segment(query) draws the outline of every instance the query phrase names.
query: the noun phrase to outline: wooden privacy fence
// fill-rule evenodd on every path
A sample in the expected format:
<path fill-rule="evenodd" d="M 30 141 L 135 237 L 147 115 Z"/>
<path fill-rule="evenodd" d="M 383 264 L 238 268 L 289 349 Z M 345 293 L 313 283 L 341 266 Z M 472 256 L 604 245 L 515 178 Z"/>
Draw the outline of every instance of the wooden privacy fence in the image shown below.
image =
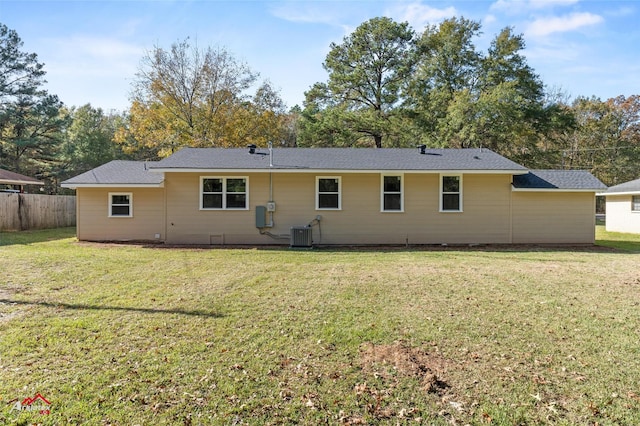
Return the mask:
<path fill-rule="evenodd" d="M 53 228 L 73 226 L 76 224 L 76 196 L 70 196 L 50 195 L 34 194 L 0 193 L 0 231 L 15 230 L 23 230 Z"/>

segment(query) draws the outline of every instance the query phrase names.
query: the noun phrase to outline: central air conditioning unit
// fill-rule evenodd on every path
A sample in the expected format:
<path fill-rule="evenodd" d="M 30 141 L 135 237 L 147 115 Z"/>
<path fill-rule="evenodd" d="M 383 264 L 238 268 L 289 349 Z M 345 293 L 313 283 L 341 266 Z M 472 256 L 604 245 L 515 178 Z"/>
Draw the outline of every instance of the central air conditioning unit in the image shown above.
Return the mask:
<path fill-rule="evenodd" d="M 290 247 L 312 247 L 312 228 L 305 226 L 300 226 L 298 227 L 292 227 L 290 231 Z"/>

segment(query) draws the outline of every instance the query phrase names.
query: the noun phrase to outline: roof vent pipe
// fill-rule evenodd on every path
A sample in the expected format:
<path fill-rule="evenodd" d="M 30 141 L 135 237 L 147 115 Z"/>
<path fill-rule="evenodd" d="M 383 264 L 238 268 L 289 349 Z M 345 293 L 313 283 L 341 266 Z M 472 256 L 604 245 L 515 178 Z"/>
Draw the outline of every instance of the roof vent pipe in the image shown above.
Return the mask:
<path fill-rule="evenodd" d="M 249 150 L 249 154 L 255 154 L 257 146 L 255 144 L 251 144 L 247 146 Z"/>
<path fill-rule="evenodd" d="M 426 154 L 426 145 L 423 144 L 418 146 L 419 150 L 419 153 L 422 154 Z"/>
<path fill-rule="evenodd" d="M 270 141 L 268 142 L 269 154 L 270 163 L 269 166 L 272 167 L 273 167 L 273 153 L 272 142 Z"/>

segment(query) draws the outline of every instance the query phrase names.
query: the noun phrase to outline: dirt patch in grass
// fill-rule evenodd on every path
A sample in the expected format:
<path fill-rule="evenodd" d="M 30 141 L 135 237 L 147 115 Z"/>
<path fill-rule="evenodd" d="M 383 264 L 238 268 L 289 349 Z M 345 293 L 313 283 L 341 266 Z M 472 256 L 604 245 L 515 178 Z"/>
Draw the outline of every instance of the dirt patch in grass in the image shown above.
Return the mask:
<path fill-rule="evenodd" d="M 360 350 L 360 359 L 363 371 L 385 379 L 391 379 L 398 376 L 415 378 L 420 381 L 425 392 L 441 395 L 450 387 L 445 376 L 449 363 L 438 354 L 431 354 L 419 348 L 411 347 L 405 342 L 399 341 L 389 345 L 378 345 L 368 342 L 361 345 Z"/>

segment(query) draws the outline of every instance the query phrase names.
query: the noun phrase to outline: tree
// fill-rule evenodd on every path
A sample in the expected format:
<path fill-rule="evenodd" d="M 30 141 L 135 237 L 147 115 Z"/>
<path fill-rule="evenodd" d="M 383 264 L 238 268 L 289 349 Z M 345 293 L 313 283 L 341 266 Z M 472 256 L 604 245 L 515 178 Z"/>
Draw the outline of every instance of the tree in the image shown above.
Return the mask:
<path fill-rule="evenodd" d="M 492 41 L 486 54 L 477 51 L 473 41 L 480 33 L 480 24 L 463 18 L 454 18 L 444 21 L 438 26 L 428 26 L 418 41 L 417 49 L 418 61 L 416 73 L 409 87 L 406 106 L 415 118 L 418 129 L 426 143 L 446 147 L 486 147 L 517 161 L 528 162 L 537 157 L 539 137 L 549 128 L 555 108 L 545 108 L 543 83 L 527 64 L 521 52 L 525 46 L 522 36 L 514 34 L 510 28 L 503 29 Z"/>
<path fill-rule="evenodd" d="M 18 171 L 20 167 L 19 160 L 20 155 L 16 156 L 14 147 L 10 139 L 13 129 L 7 129 L 10 127 L 20 129 L 19 116 L 24 121 L 24 111 L 31 102 L 29 98 L 41 93 L 40 88 L 44 81 L 43 77 L 45 73 L 43 69 L 44 65 L 38 62 L 36 54 L 22 52 L 23 43 L 16 31 L 11 29 L 0 23 L 0 164 Z"/>
<path fill-rule="evenodd" d="M 116 129 L 121 123 L 122 117 L 115 113 L 105 114 L 101 108 L 93 108 L 90 103 L 77 108 L 71 108 L 69 115 L 71 120 L 60 148 L 59 161 L 59 174 L 67 178 L 84 172 L 117 158 L 124 158 L 123 154 L 114 140 Z"/>
<path fill-rule="evenodd" d="M 462 18 L 451 18 L 437 25 L 427 26 L 416 42 L 416 71 L 410 82 L 406 104 L 423 135 L 422 141 L 432 145 L 445 146 L 451 145 L 451 127 L 448 117 L 451 106 L 455 106 L 459 120 L 465 121 L 468 114 L 475 115 L 463 104 L 474 101 L 470 96 L 475 94 L 477 73 L 481 58 L 472 41 L 480 33 L 480 23 Z"/>
<path fill-rule="evenodd" d="M 562 154 L 562 167 L 570 169 L 586 169 L 591 171 L 607 185 L 613 185 L 637 178 L 638 170 L 637 166 L 640 155 L 640 96 L 636 95 L 626 98 L 622 96 L 604 101 L 597 98 L 577 98 L 572 105 L 577 124 L 575 129 L 562 145 L 557 145 Z"/>
<path fill-rule="evenodd" d="M 68 118 L 62 109 L 63 105 L 57 96 L 48 94 L 42 87 L 44 83 L 44 65 L 38 62 L 36 53 L 28 53 L 21 51 L 23 43 L 15 31 L 9 29 L 0 23 L 0 165 L 17 172 L 25 172 L 43 179 L 51 179 L 53 167 L 56 161 L 57 151 L 63 130 L 68 123 Z"/>
<path fill-rule="evenodd" d="M 382 147 L 384 139 L 394 134 L 392 117 L 396 112 L 401 100 L 402 89 L 413 69 L 412 52 L 414 33 L 407 23 L 397 23 L 389 18 L 374 18 L 360 25 L 352 34 L 344 38 L 341 44 L 332 43 L 323 66 L 329 73 L 328 84 L 318 83 L 306 94 L 304 119 L 310 121 L 309 125 L 322 133 L 319 138 L 330 142 L 336 135 L 348 144 L 357 144 L 357 139 L 364 138 L 372 141 L 375 147 Z"/>
<path fill-rule="evenodd" d="M 40 98 L 36 97 L 24 96 L 19 97 L 16 102 L 9 105 L 7 109 L 10 119 L 0 134 L 0 143 L 3 147 L 5 167 L 18 172 L 33 176 L 45 182 L 44 190 L 50 193 L 58 193 L 58 163 L 59 147 L 63 139 L 64 131 L 70 120 L 57 96 L 47 95 Z"/>
<path fill-rule="evenodd" d="M 145 151 L 156 157 L 164 157 L 182 146 L 241 146 L 264 137 L 264 123 L 257 125 L 255 114 L 266 116 L 260 101 L 271 102 L 275 108 L 280 108 L 281 102 L 277 93 L 268 83 L 263 84 L 252 100 L 248 91 L 257 80 L 257 75 L 244 63 L 237 60 L 226 49 L 200 49 L 185 40 L 174 44 L 168 50 L 158 47 L 143 57 L 140 69 L 133 87 L 132 104 L 129 113 L 130 122 L 118 132 L 116 138 L 127 152 Z M 284 112 L 279 109 L 270 111 L 276 116 Z M 268 133 L 275 134 L 276 130 L 270 129 Z M 246 126 L 248 117 L 251 124 Z M 254 132 L 263 132 L 259 136 Z"/>
<path fill-rule="evenodd" d="M 37 94 L 40 90 L 41 85 L 45 83 L 44 78 L 45 73 L 44 69 L 44 64 L 38 62 L 36 53 L 30 53 L 22 52 L 23 43 L 16 31 L 8 28 L 4 25 L 0 23 L 0 108 L 4 109 L 5 105 L 14 101 L 17 96 L 32 96 Z"/>

